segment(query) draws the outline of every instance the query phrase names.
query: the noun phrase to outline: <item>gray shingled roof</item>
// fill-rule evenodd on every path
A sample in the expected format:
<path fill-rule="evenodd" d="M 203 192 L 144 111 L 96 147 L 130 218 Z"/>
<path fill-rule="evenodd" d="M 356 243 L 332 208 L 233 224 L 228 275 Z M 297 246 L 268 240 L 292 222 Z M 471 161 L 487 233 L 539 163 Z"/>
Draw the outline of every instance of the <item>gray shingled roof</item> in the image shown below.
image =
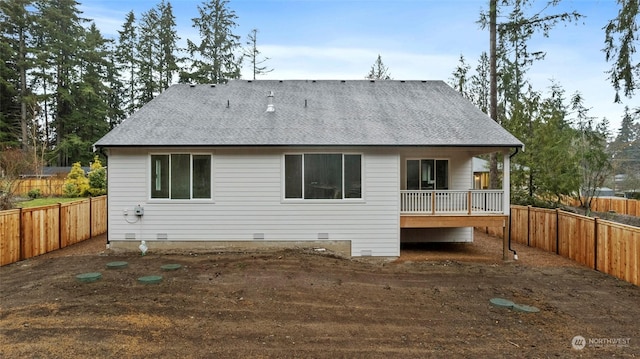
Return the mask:
<path fill-rule="evenodd" d="M 520 147 L 522 143 L 442 81 L 383 81 L 355 80 L 351 81 L 325 80 L 314 81 L 296 80 L 260 80 L 256 81 L 236 80 L 227 84 L 209 85 L 173 85 L 143 107 L 97 142 L 97 147 L 126 146 L 239 146 L 307 145 L 456 146 Z M 267 112 L 269 92 L 273 92 L 274 112 Z"/>

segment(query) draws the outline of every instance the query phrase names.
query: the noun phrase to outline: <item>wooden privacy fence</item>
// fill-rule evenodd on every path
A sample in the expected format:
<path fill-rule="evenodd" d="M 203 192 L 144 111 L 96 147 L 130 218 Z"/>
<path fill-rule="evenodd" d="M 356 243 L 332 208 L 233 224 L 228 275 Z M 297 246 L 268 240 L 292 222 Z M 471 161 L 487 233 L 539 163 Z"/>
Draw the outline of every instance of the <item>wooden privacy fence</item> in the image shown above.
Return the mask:
<path fill-rule="evenodd" d="M 614 276 L 618 278 L 640 286 L 640 228 L 575 214 L 563 211 L 512 205 L 511 210 L 511 241 L 517 243 L 538 248 L 558 254 L 594 269 Z M 491 228 L 486 231 L 493 235 L 500 236 L 503 228 L 497 229 Z"/>
<path fill-rule="evenodd" d="M 107 228 L 107 195 L 70 202 L 38 207 L 0 211 L 0 266 L 26 259 L 74 244 L 106 232 Z"/>
<path fill-rule="evenodd" d="M 46 178 L 24 178 L 16 181 L 15 186 L 14 193 L 24 196 L 26 196 L 30 190 L 40 190 L 41 196 L 59 196 L 63 195 L 64 183 L 65 179 L 60 177 L 50 177 Z"/>
<path fill-rule="evenodd" d="M 618 214 L 628 215 L 640 217 L 640 200 L 629 199 L 618 197 L 597 197 L 592 199 L 591 209 L 592 211 L 601 212 L 607 212 L 612 211 Z M 562 202 L 568 205 L 576 207 L 580 206 L 579 201 L 574 198 L 570 198 Z"/>

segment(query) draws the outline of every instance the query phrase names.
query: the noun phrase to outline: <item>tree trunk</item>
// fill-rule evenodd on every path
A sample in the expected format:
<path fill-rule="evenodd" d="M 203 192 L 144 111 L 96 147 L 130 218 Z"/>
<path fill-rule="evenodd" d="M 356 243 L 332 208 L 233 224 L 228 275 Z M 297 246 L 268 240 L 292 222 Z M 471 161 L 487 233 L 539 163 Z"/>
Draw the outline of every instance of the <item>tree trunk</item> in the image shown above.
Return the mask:
<path fill-rule="evenodd" d="M 496 50 L 497 46 L 496 42 L 497 22 L 497 0 L 490 0 L 490 7 L 489 11 L 490 23 L 489 27 L 490 31 L 490 116 L 494 121 L 498 122 L 497 115 L 497 69 Z M 491 153 L 490 158 L 490 169 L 489 173 L 490 179 L 490 189 L 499 189 L 497 154 L 495 153 Z M 506 171 L 510 169 L 502 169 Z"/>
<path fill-rule="evenodd" d="M 26 52 L 24 28 L 20 28 L 19 33 L 19 64 L 18 66 L 20 74 L 20 87 L 21 119 L 21 147 L 25 152 L 28 150 L 29 144 L 27 122 L 27 113 L 26 98 L 27 94 L 26 73 L 26 57 L 25 52 Z"/>

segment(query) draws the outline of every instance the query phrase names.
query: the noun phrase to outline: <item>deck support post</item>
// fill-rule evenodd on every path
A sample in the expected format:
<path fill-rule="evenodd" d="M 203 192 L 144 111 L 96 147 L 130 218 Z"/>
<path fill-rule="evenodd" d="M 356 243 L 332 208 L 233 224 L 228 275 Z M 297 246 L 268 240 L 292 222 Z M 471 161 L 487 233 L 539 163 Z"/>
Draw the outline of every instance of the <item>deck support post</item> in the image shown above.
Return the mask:
<path fill-rule="evenodd" d="M 504 224 L 503 229 L 503 261 L 509 260 L 509 242 L 510 202 L 510 157 L 508 151 L 503 151 L 503 179 L 502 183 L 503 193 L 503 212 L 507 217 Z"/>

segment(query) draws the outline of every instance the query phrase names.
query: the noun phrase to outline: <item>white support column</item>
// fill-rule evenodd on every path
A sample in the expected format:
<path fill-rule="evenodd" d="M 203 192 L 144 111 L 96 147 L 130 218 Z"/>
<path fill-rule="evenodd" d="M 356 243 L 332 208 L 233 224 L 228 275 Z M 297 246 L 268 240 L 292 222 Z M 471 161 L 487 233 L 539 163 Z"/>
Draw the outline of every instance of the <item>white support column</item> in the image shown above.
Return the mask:
<path fill-rule="evenodd" d="M 510 212 L 510 159 L 509 157 L 511 153 L 507 150 L 503 152 L 503 179 L 502 183 L 503 195 L 503 213 L 507 216 Z"/>

